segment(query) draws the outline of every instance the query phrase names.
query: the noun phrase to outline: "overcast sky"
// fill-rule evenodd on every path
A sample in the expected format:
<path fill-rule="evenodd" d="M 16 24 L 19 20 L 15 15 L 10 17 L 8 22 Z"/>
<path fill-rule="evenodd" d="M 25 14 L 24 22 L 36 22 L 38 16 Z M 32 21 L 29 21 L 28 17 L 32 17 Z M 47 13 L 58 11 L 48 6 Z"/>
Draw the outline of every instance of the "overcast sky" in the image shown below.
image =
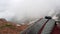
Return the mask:
<path fill-rule="evenodd" d="M 28 19 L 33 19 L 43 17 L 47 15 L 48 15 L 49 12 L 54 11 L 58 11 L 60 8 L 60 0 L 0 0 L 0 11 L 6 11 L 15 13 L 15 16 L 16 20 L 21 20 L 25 19 L 23 20 Z"/>

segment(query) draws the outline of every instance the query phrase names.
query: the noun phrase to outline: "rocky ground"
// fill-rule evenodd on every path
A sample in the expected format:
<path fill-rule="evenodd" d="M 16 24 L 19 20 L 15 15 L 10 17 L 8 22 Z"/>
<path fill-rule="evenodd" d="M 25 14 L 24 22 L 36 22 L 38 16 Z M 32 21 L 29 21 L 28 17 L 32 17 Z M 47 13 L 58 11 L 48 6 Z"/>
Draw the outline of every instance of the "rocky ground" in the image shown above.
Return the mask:
<path fill-rule="evenodd" d="M 28 27 L 27 25 L 23 25 L 17 24 L 7 21 L 4 19 L 0 19 L 0 34 L 20 34 L 20 32 L 24 30 L 24 29 Z"/>

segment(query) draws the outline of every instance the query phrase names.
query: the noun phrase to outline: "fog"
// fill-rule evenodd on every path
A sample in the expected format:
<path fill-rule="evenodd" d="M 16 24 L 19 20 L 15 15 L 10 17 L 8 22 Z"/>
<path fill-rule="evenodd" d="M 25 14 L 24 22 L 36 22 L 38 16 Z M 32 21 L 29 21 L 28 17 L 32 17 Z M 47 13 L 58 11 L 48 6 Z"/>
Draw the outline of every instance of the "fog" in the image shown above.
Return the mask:
<path fill-rule="evenodd" d="M 60 0 L 0 0 L 0 15 L 1 17 L 0 18 L 4 18 L 10 21 L 13 21 L 11 20 L 22 23 L 35 20 L 41 18 L 41 17 L 45 17 L 45 16 L 49 15 L 49 13 L 49 12 L 53 13 L 53 16 L 51 13 L 50 15 L 52 15 L 53 17 L 55 11 L 56 14 L 57 10 L 59 13 L 60 9 Z"/>

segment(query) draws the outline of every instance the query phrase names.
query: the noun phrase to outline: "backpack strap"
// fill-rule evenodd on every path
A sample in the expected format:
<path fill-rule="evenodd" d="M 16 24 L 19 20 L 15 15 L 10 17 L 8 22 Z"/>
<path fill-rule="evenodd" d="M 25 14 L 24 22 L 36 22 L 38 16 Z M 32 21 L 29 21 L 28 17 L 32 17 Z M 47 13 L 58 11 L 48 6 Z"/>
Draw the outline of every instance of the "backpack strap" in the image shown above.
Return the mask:
<path fill-rule="evenodd" d="M 53 28 L 55 24 L 55 20 L 52 19 L 48 21 L 42 31 L 41 34 L 50 34 L 51 33 Z"/>
<path fill-rule="evenodd" d="M 42 19 L 34 24 L 34 25 L 29 28 L 31 29 L 25 32 L 28 34 L 38 34 L 39 31 L 46 22 L 47 24 L 48 19 L 43 19 L 45 18 Z"/>

